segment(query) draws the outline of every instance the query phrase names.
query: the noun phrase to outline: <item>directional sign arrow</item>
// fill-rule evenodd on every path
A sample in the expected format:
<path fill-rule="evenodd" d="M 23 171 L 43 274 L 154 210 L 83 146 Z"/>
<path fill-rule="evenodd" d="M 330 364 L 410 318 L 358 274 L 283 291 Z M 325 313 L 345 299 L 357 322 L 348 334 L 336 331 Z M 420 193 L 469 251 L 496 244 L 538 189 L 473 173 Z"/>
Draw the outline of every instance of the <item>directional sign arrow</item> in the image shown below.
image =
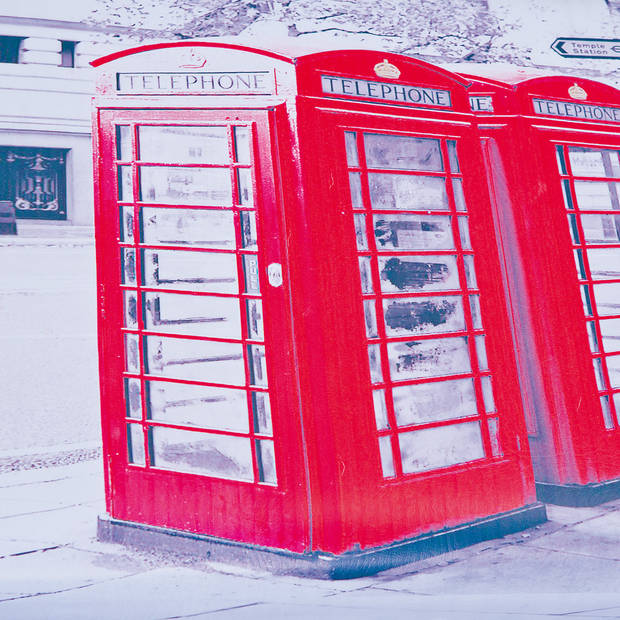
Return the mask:
<path fill-rule="evenodd" d="M 573 38 L 567 37 L 557 38 L 551 45 L 551 49 L 563 57 L 574 58 L 620 59 L 620 39 Z"/>

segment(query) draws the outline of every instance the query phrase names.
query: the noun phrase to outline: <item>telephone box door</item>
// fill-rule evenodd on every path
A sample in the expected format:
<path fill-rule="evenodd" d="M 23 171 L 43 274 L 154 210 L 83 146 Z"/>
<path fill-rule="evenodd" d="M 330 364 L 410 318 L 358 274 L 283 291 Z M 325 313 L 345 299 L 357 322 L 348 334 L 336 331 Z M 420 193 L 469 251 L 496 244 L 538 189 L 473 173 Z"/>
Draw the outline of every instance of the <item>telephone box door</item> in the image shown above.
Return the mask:
<path fill-rule="evenodd" d="M 306 547 L 307 532 L 301 448 L 295 394 L 286 269 L 282 257 L 282 237 L 274 182 L 269 111 L 100 110 L 97 226 L 101 375 L 108 507 L 112 517 L 300 551 Z"/>

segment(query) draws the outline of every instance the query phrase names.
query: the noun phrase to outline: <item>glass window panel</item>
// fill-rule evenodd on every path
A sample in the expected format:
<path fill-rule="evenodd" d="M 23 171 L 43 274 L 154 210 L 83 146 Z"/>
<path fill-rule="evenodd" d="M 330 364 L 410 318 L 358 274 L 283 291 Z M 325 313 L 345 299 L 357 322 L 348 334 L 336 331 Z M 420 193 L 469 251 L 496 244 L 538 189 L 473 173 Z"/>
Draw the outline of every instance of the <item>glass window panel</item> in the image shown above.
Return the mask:
<path fill-rule="evenodd" d="M 207 126 L 138 126 L 139 149 L 140 159 L 144 161 L 163 163 L 184 163 L 229 164 L 229 152 L 227 132 L 227 127 Z"/>
<path fill-rule="evenodd" d="M 239 204 L 246 206 L 253 206 L 253 194 L 251 170 L 246 168 L 237 168 L 238 192 L 238 196 Z"/>
<path fill-rule="evenodd" d="M 182 209 L 143 207 L 141 211 L 141 218 L 142 242 L 152 245 L 176 245 L 199 246 L 215 249 L 234 249 L 236 245 L 236 240 L 234 224 L 234 216 L 232 211 L 224 210 Z"/>
<path fill-rule="evenodd" d="M 467 250 L 471 250 L 471 244 L 469 230 L 468 217 L 458 217 L 458 224 L 460 236 L 461 245 L 462 249 Z"/>
<path fill-rule="evenodd" d="M 370 370 L 371 383 L 378 383 L 382 382 L 383 378 L 382 372 L 381 361 L 380 345 L 376 344 L 372 344 L 368 346 L 368 351 Z"/>
<path fill-rule="evenodd" d="M 616 412 L 616 419 L 619 426 L 620 426 L 620 392 L 613 394 L 613 400 Z"/>
<path fill-rule="evenodd" d="M 120 233 L 121 241 L 127 243 L 133 243 L 134 239 L 134 208 L 132 207 L 120 206 Z"/>
<path fill-rule="evenodd" d="M 481 371 L 488 371 L 488 362 L 484 335 L 475 336 L 475 343 L 478 361 L 479 369 Z"/>
<path fill-rule="evenodd" d="M 481 311 L 480 310 L 479 295 L 470 295 L 469 297 L 473 328 L 476 329 L 482 329 Z"/>
<path fill-rule="evenodd" d="M 476 289 L 477 285 L 476 274 L 474 266 L 474 257 L 470 255 L 464 255 L 464 263 L 466 279 L 467 287 L 470 289 Z"/>
<path fill-rule="evenodd" d="M 265 347 L 260 345 L 249 345 L 247 349 L 248 351 L 248 363 L 250 370 L 250 381 L 252 385 L 264 387 L 268 385 Z"/>
<path fill-rule="evenodd" d="M 126 408 L 126 413 L 127 417 L 138 418 L 142 418 L 142 408 L 141 385 L 139 379 L 125 378 L 124 381 Z"/>
<path fill-rule="evenodd" d="M 259 299 L 248 299 L 246 302 L 246 311 L 248 327 L 248 334 L 250 339 L 257 340 L 263 340 L 264 336 L 263 319 L 263 314 L 262 301 Z"/>
<path fill-rule="evenodd" d="M 359 166 L 356 138 L 356 132 L 345 132 L 345 142 L 347 162 L 350 167 L 355 167 Z"/>
<path fill-rule="evenodd" d="M 383 300 L 384 316 L 387 336 L 400 336 L 439 333 L 446 333 L 465 330 L 465 322 L 462 298 L 458 296 L 450 296 L 446 297 L 431 297 L 408 299 L 391 298 Z"/>
<path fill-rule="evenodd" d="M 361 173 L 357 172 L 350 172 L 349 175 L 350 190 L 351 196 L 352 208 L 356 209 L 363 208 L 363 204 L 361 182 Z"/>
<path fill-rule="evenodd" d="M 131 127 L 127 125 L 118 125 L 116 128 L 116 137 L 117 159 L 127 161 L 132 160 L 131 135 Z"/>
<path fill-rule="evenodd" d="M 121 248 L 122 275 L 122 284 L 136 285 L 136 254 L 134 249 L 130 248 Z"/>
<path fill-rule="evenodd" d="M 378 259 L 381 282 L 381 290 L 388 293 L 397 292 L 414 292 L 456 290 L 460 288 L 459 279 L 455 255 L 427 255 L 425 256 L 379 257 Z"/>
<path fill-rule="evenodd" d="M 374 292 L 372 280 L 370 258 L 366 256 L 361 256 L 363 257 L 359 257 L 359 262 L 361 282 L 362 292 L 365 294 L 372 293 Z"/>
<path fill-rule="evenodd" d="M 471 372 L 471 367 L 466 337 L 436 339 L 389 343 L 387 346 L 391 377 L 393 381 L 443 376 Z"/>
<path fill-rule="evenodd" d="M 142 426 L 138 424 L 127 424 L 128 457 L 128 462 L 138 465 L 145 466 L 145 459 L 144 442 Z"/>
<path fill-rule="evenodd" d="M 394 387 L 392 391 L 396 418 L 398 426 L 404 426 L 414 424 L 419 424 L 476 415 L 477 409 L 474 387 L 472 379 L 460 379 L 454 380 Z"/>
<path fill-rule="evenodd" d="M 248 164 L 251 162 L 250 149 L 250 131 L 249 127 L 237 126 L 233 130 L 234 134 L 235 152 L 235 157 L 237 163 Z"/>
<path fill-rule="evenodd" d="M 490 418 L 488 421 L 488 425 L 490 440 L 491 452 L 494 457 L 502 456 L 503 452 L 501 446 L 499 435 L 499 422 L 498 418 Z"/>
<path fill-rule="evenodd" d="M 619 152 L 614 150 L 602 149 L 595 149 L 583 147 L 569 146 L 568 151 L 572 174 L 575 176 L 598 177 L 620 177 L 620 169 Z"/>
<path fill-rule="evenodd" d="M 577 222 L 575 214 L 569 214 L 568 217 L 569 229 L 571 233 L 572 240 L 574 244 L 580 244 L 579 232 L 578 231 Z M 585 226 L 585 222 L 582 216 L 582 222 L 584 222 L 584 228 Z M 584 231 L 586 235 L 587 239 L 587 232 Z"/>
<path fill-rule="evenodd" d="M 379 390 L 373 390 L 373 397 L 374 409 L 376 425 L 378 430 L 384 430 L 389 428 L 389 426 L 385 396 L 385 390 L 381 389 Z"/>
<path fill-rule="evenodd" d="M 251 392 L 254 424 L 254 432 L 266 435 L 273 435 L 272 424 L 272 420 L 269 394 L 262 392 Z"/>
<path fill-rule="evenodd" d="M 587 279 L 585 268 L 585 265 L 583 259 L 583 251 L 580 249 L 576 249 L 574 252 L 574 256 L 577 273 L 580 279 Z"/>
<path fill-rule="evenodd" d="M 592 310 L 592 306 L 589 288 L 587 285 L 580 285 L 580 290 L 583 304 L 584 312 L 585 316 L 590 316 L 593 314 Z M 602 287 L 610 285 L 596 285 L 595 288 L 600 286 Z M 598 312 L 601 313 L 600 307 Z M 620 293 L 620 288 L 618 292 Z"/>
<path fill-rule="evenodd" d="M 374 338 L 378 337 L 377 324 L 375 301 L 373 300 L 364 300 L 364 308 L 366 331 L 368 338 Z"/>
<path fill-rule="evenodd" d="M 368 173 L 371 207 L 377 210 L 448 210 L 449 206 L 445 186 L 445 179 L 441 177 L 416 176 L 384 173 Z"/>
<path fill-rule="evenodd" d="M 620 388 L 620 355 L 611 355 L 606 358 L 607 366 L 611 388 L 614 389 Z"/>
<path fill-rule="evenodd" d="M 356 242 L 358 250 L 367 250 L 368 248 L 366 228 L 366 215 L 357 213 L 354 216 L 355 229 L 356 237 Z"/>
<path fill-rule="evenodd" d="M 152 466 L 175 471 L 192 473 L 237 480 L 253 481 L 253 473 L 251 447 L 249 438 L 235 437 L 159 427 L 153 427 L 151 431 L 152 435 Z"/>
<path fill-rule="evenodd" d="M 618 196 L 620 183 L 614 182 L 590 181 L 574 181 L 577 204 L 581 210 L 619 210 L 620 206 Z"/>
<path fill-rule="evenodd" d="M 138 311 L 137 306 L 137 295 L 135 291 L 123 291 L 124 307 L 124 326 L 128 328 L 137 329 L 137 315 Z"/>
<path fill-rule="evenodd" d="M 275 457 L 274 442 L 270 440 L 256 440 L 256 447 L 258 471 L 259 482 L 270 484 L 277 484 Z"/>
<path fill-rule="evenodd" d="M 241 230 L 242 242 L 242 247 L 248 249 L 257 250 L 257 235 L 256 216 L 254 211 L 240 211 Z"/>
<path fill-rule="evenodd" d="M 566 209 L 573 211 L 574 207 L 570 187 L 570 180 L 562 180 L 562 186 L 563 198 Z"/>
<path fill-rule="evenodd" d="M 594 297 L 596 303 L 598 314 L 602 316 L 620 315 L 620 283 L 606 283 L 593 285 Z"/>
<path fill-rule="evenodd" d="M 603 374 L 603 370 L 601 360 L 600 358 L 593 358 L 593 364 L 596 382 L 598 389 L 601 390 L 605 389 L 605 380 Z"/>
<path fill-rule="evenodd" d="M 436 250 L 455 249 L 451 225 L 451 220 L 450 216 L 434 215 L 393 214 L 389 215 L 373 215 L 374 233 L 378 250 L 422 250 L 431 249 Z"/>
<path fill-rule="evenodd" d="M 590 347 L 591 352 L 599 352 L 598 339 L 596 332 L 595 324 L 592 320 L 587 323 L 587 330 L 589 339 Z"/>
<path fill-rule="evenodd" d="M 129 202 L 133 201 L 133 183 L 132 170 L 131 166 L 123 165 L 118 167 L 118 200 Z"/>
<path fill-rule="evenodd" d="M 456 212 L 462 212 L 466 211 L 466 206 L 462 183 L 462 180 L 460 179 L 453 178 L 452 181 L 455 204 Z"/>
<path fill-rule="evenodd" d="M 440 147 L 440 141 L 437 139 L 390 135 L 368 133 L 364 133 L 364 142 L 367 168 L 376 168 L 424 171 L 443 171 L 443 165 Z"/>
<path fill-rule="evenodd" d="M 249 294 L 260 294 L 260 283 L 259 274 L 258 257 L 255 255 L 243 255 L 243 264 L 245 283 L 245 292 Z"/>
<path fill-rule="evenodd" d="M 402 463 L 403 473 L 413 473 L 446 467 L 483 458 L 484 453 L 479 422 L 468 422 L 441 427 L 430 428 L 399 434 L 399 443 Z"/>
<path fill-rule="evenodd" d="M 151 374 L 172 378 L 225 384 L 240 385 L 245 385 L 245 371 L 241 344 L 216 342 L 155 336 L 145 336 L 145 350 L 146 371 Z"/>
<path fill-rule="evenodd" d="M 158 381 L 147 381 L 147 407 L 149 419 L 163 423 L 245 433 L 249 432 L 248 408 L 246 391 L 242 390 Z"/>
<path fill-rule="evenodd" d="M 450 169 L 452 173 L 459 173 L 460 169 L 457 156 L 457 149 L 456 142 L 452 140 L 448 140 L 447 143 L 449 161 Z"/>
<path fill-rule="evenodd" d="M 144 315 L 144 329 L 164 333 L 192 335 L 204 337 L 241 339 L 241 319 L 238 299 L 230 297 L 213 297 L 170 293 L 149 292 L 143 293 Z"/>
<path fill-rule="evenodd" d="M 144 202 L 186 205 L 226 206 L 232 206 L 232 196 L 231 177 L 229 169 L 158 166 L 141 166 L 139 171 L 140 191 L 140 200 Z"/>
<path fill-rule="evenodd" d="M 379 437 L 379 447 L 383 478 L 395 477 L 395 472 L 391 442 L 390 436 Z"/>
<path fill-rule="evenodd" d="M 192 252 L 172 250 L 142 250 L 142 282 L 147 287 L 205 292 L 238 294 L 239 290 L 237 278 L 237 267 L 235 255 L 212 252 Z"/>
<path fill-rule="evenodd" d="M 600 400 L 603 417 L 604 424 L 606 429 L 610 429 L 614 428 L 613 419 L 610 407 L 609 396 L 605 395 L 600 396 Z"/>
<path fill-rule="evenodd" d="M 616 352 L 620 352 L 620 319 L 607 319 L 600 321 L 600 326 L 603 349 L 606 353 Z"/>
<path fill-rule="evenodd" d="M 495 411 L 495 405 L 492 386 L 492 381 L 490 376 L 486 376 L 481 378 L 481 383 L 483 395 L 483 399 L 486 413 L 490 413 Z"/>
<path fill-rule="evenodd" d="M 562 145 L 556 145 L 556 158 L 560 174 L 567 174 L 566 162 L 565 161 L 563 147 Z"/>
<path fill-rule="evenodd" d="M 135 373 L 139 373 L 140 369 L 140 359 L 138 334 L 127 333 L 125 336 L 125 368 L 127 372 Z"/>
<path fill-rule="evenodd" d="M 620 278 L 620 247 L 616 248 L 591 248 L 587 250 L 587 255 L 589 263 L 591 276 L 593 280 L 610 279 L 616 279 Z"/>
<path fill-rule="evenodd" d="M 620 243 L 620 214 L 582 214 L 581 219 L 586 243 L 591 244 L 598 244 L 611 243 L 615 244 Z"/>

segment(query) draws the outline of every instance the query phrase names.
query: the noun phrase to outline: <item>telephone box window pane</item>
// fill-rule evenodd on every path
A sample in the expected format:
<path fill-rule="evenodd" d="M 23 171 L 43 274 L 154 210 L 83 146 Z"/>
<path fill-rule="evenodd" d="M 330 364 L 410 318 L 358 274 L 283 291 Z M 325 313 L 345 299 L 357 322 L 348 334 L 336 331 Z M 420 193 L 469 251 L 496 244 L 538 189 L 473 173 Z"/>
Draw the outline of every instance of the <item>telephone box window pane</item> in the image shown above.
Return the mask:
<path fill-rule="evenodd" d="M 604 244 L 609 243 L 616 244 L 620 243 L 620 214 L 584 214 L 581 218 L 586 243 L 591 244 Z"/>
<path fill-rule="evenodd" d="M 587 250 L 587 255 L 589 263 L 592 280 L 612 279 L 616 279 L 620 278 L 620 247 L 618 248 L 592 248 Z"/>
<path fill-rule="evenodd" d="M 130 463 L 143 466 L 145 465 L 145 459 L 144 442 L 142 426 L 138 424 L 127 424 L 128 457 L 129 464 Z"/>
<path fill-rule="evenodd" d="M 605 389 L 605 382 L 603 374 L 602 364 L 600 358 L 593 358 L 593 364 L 596 382 L 598 389 L 601 390 Z"/>
<path fill-rule="evenodd" d="M 448 140 L 447 142 L 449 163 L 450 167 L 450 171 L 453 173 L 459 173 L 460 169 L 458 160 L 457 155 L 457 151 L 456 142 L 452 140 Z"/>
<path fill-rule="evenodd" d="M 255 255 L 243 255 L 243 263 L 245 283 L 245 292 L 249 294 L 259 294 L 260 292 L 259 270 L 258 265 L 258 257 Z"/>
<path fill-rule="evenodd" d="M 372 280 L 370 258 L 365 256 L 361 256 L 363 257 L 359 257 L 359 262 L 361 282 L 362 292 L 365 294 L 374 293 Z"/>
<path fill-rule="evenodd" d="M 443 171 L 443 165 L 440 147 L 440 141 L 436 139 L 366 133 L 364 133 L 364 141 L 367 167 L 372 168 L 423 171 Z"/>
<path fill-rule="evenodd" d="M 232 206 L 232 196 L 231 177 L 228 169 L 210 168 L 197 168 L 161 166 L 140 166 L 140 200 L 144 202 L 185 205 Z"/>
<path fill-rule="evenodd" d="M 577 222 L 575 214 L 569 214 L 568 217 L 569 228 L 572 238 L 573 244 L 580 244 L 579 232 L 578 231 Z M 582 221 L 584 225 L 584 231 L 587 240 L 587 232 L 585 229 L 586 223 L 585 218 L 588 216 L 583 216 Z"/>
<path fill-rule="evenodd" d="M 446 426 L 430 428 L 399 434 L 399 441 L 403 473 L 413 473 L 446 467 L 479 459 L 484 458 L 484 453 L 479 422 L 468 422 Z"/>
<path fill-rule="evenodd" d="M 253 197 L 251 171 L 246 168 L 237 168 L 238 194 L 239 204 L 246 206 L 253 206 Z"/>
<path fill-rule="evenodd" d="M 447 297 L 432 297 L 408 299 L 388 299 L 383 301 L 384 314 L 387 336 L 401 336 L 440 333 L 447 333 L 465 330 L 465 323 L 462 298 L 458 296 L 451 296 Z"/>
<path fill-rule="evenodd" d="M 398 426 L 403 426 L 433 422 L 477 415 L 477 408 L 474 387 L 472 378 L 405 386 L 393 387 L 394 409 Z"/>
<path fill-rule="evenodd" d="M 413 292 L 434 291 L 455 290 L 460 288 L 456 259 L 454 255 L 427 255 L 425 256 L 379 257 L 378 259 L 381 282 L 381 290 L 388 293 L 397 292 Z"/>
<path fill-rule="evenodd" d="M 381 364 L 381 360 L 380 345 L 376 344 L 372 344 L 368 346 L 368 351 L 370 370 L 371 383 L 381 383 L 383 379 Z"/>
<path fill-rule="evenodd" d="M 226 384 L 245 385 L 245 371 L 241 344 L 204 341 L 153 336 L 145 336 L 145 349 L 146 372 L 156 375 L 172 378 Z"/>
<path fill-rule="evenodd" d="M 473 329 L 482 329 L 481 311 L 480 310 L 479 295 L 470 295 L 469 298 L 472 317 Z"/>
<path fill-rule="evenodd" d="M 237 126 L 234 129 L 235 154 L 236 162 L 244 164 L 248 164 L 251 162 L 250 151 L 250 132 L 249 127 Z"/>
<path fill-rule="evenodd" d="M 265 347 L 258 345 L 250 345 L 248 348 L 248 361 L 250 368 L 250 380 L 252 385 L 266 387 L 268 382 L 265 352 Z"/>
<path fill-rule="evenodd" d="M 122 283 L 125 284 L 136 285 L 136 254 L 134 249 L 128 248 L 122 248 L 121 251 L 122 275 Z"/>
<path fill-rule="evenodd" d="M 466 279 L 467 286 L 469 289 L 473 289 L 477 288 L 477 283 L 475 270 L 474 265 L 474 257 L 470 255 L 464 255 L 464 263 Z"/>
<path fill-rule="evenodd" d="M 590 349 L 593 353 L 599 352 L 598 340 L 596 332 L 595 324 L 592 320 L 587 323 L 587 330 L 589 339 Z"/>
<path fill-rule="evenodd" d="M 140 369 L 140 365 L 139 344 L 138 335 L 127 333 L 125 336 L 125 368 L 127 372 L 135 373 L 139 373 Z"/>
<path fill-rule="evenodd" d="M 257 248 L 257 237 L 256 216 L 254 212 L 250 211 L 240 211 L 241 224 L 242 244 L 242 248 L 256 250 Z"/>
<path fill-rule="evenodd" d="M 373 215 L 374 232 L 378 250 L 433 250 L 454 249 L 454 243 L 451 225 L 451 220 L 450 216 L 430 215 L 397 214 L 399 215 Z"/>
<path fill-rule="evenodd" d="M 223 210 L 179 209 L 144 207 L 141 211 L 142 242 L 151 245 L 173 245 L 202 246 L 213 249 L 235 249 L 236 243 L 233 211 Z"/>
<path fill-rule="evenodd" d="M 153 466 L 174 471 L 185 472 L 236 480 L 253 481 L 252 455 L 249 438 L 235 437 L 159 427 L 153 427 L 151 431 L 153 452 L 151 462 Z"/>
<path fill-rule="evenodd" d="M 237 278 L 237 268 L 235 254 L 193 252 L 170 250 L 142 250 L 142 282 L 147 287 L 218 293 L 238 294 L 239 290 Z"/>
<path fill-rule="evenodd" d="M 616 417 L 618 425 L 620 426 L 620 392 L 613 394 L 613 401 L 615 406 L 616 412 Z"/>
<path fill-rule="evenodd" d="M 570 189 L 570 182 L 567 180 L 562 180 L 562 188 L 563 198 L 566 209 L 573 210 L 574 208 L 572 197 Z"/>
<path fill-rule="evenodd" d="M 469 230 L 468 217 L 458 217 L 458 224 L 460 236 L 461 245 L 462 249 L 467 250 L 471 249 L 471 244 Z"/>
<path fill-rule="evenodd" d="M 127 243 L 134 243 L 134 238 L 133 228 L 134 226 L 134 207 L 121 206 L 120 209 L 120 231 L 121 241 Z"/>
<path fill-rule="evenodd" d="M 584 261 L 583 260 L 583 253 L 581 249 L 576 249 L 578 250 L 574 250 L 574 254 L 575 264 L 578 276 L 581 280 L 587 279 Z"/>
<path fill-rule="evenodd" d="M 488 425 L 490 440 L 491 450 L 492 456 L 496 457 L 504 455 L 502 450 L 499 437 L 499 422 L 498 418 L 490 418 L 488 421 Z"/>
<path fill-rule="evenodd" d="M 117 158 L 119 160 L 129 161 L 132 160 L 131 137 L 131 128 L 127 125 L 120 125 L 116 127 L 116 136 Z"/>
<path fill-rule="evenodd" d="M 441 177 L 434 177 L 379 173 L 368 173 L 371 206 L 375 210 L 448 210 L 449 206 L 445 186 L 445 179 Z"/>
<path fill-rule="evenodd" d="M 584 311 L 585 316 L 589 317 L 593 314 L 592 310 L 592 306 L 589 288 L 587 285 L 581 285 L 580 288 Z M 607 285 L 596 285 L 595 289 L 600 286 L 609 286 Z M 599 314 L 602 314 L 600 307 L 598 309 Z"/>
<path fill-rule="evenodd" d="M 479 369 L 481 371 L 488 371 L 488 364 L 486 348 L 484 335 L 479 336 L 475 336 L 475 343 L 478 361 Z"/>
<path fill-rule="evenodd" d="M 352 208 L 358 209 L 363 208 L 363 204 L 361 182 L 361 173 L 357 172 L 350 172 L 349 175 L 350 190 L 351 196 Z"/>
<path fill-rule="evenodd" d="M 241 339 L 241 320 L 238 299 L 230 297 L 212 297 L 171 293 L 148 292 L 143 294 L 144 320 L 144 329 L 163 333 L 193 335 L 205 337 Z"/>
<path fill-rule="evenodd" d="M 229 164 L 229 157 L 227 131 L 226 127 L 176 126 L 140 126 L 138 130 L 140 160 L 160 163 Z"/>
<path fill-rule="evenodd" d="M 614 389 L 620 388 L 620 355 L 613 355 L 606 358 L 608 373 L 609 373 L 610 387 Z"/>
<path fill-rule="evenodd" d="M 356 238 L 356 242 L 358 250 L 367 250 L 368 248 L 367 238 L 366 231 L 366 216 L 363 214 L 359 214 L 355 213 L 354 216 Z"/>
<path fill-rule="evenodd" d="M 563 146 L 559 145 L 556 145 L 556 158 L 560 174 L 567 175 L 567 169 L 563 150 Z"/>
<path fill-rule="evenodd" d="M 593 285 L 594 293 L 598 314 L 602 316 L 620 315 L 620 283 L 607 283 L 603 284 L 597 284 Z"/>
<path fill-rule="evenodd" d="M 136 418 L 140 419 L 142 416 L 142 401 L 140 380 L 127 377 L 124 381 L 125 392 L 126 412 L 127 417 Z"/>
<path fill-rule="evenodd" d="M 620 319 L 607 319 L 600 321 L 600 327 L 602 339 L 603 350 L 607 353 L 620 352 Z"/>
<path fill-rule="evenodd" d="M 277 484 L 275 457 L 274 446 L 274 442 L 270 440 L 256 440 L 256 447 L 257 459 L 259 478 L 259 482 L 270 484 Z"/>
<path fill-rule="evenodd" d="M 367 337 L 370 338 L 374 338 L 378 337 L 377 324 L 375 301 L 373 300 L 364 300 L 364 305 L 365 321 Z"/>
<path fill-rule="evenodd" d="M 262 300 L 257 299 L 248 299 L 246 302 L 246 312 L 249 338 L 255 340 L 263 340 L 264 336 Z"/>
<path fill-rule="evenodd" d="M 455 203 L 455 207 L 457 212 L 466 212 L 466 206 L 462 183 L 461 179 L 452 178 L 452 183 Z"/>
<path fill-rule="evenodd" d="M 568 150 L 572 173 L 574 176 L 597 177 L 620 177 L 620 169 L 619 152 L 614 150 L 585 148 L 583 147 L 569 146 Z"/>
<path fill-rule="evenodd" d="M 619 194 L 620 183 L 614 182 L 580 181 L 575 181 L 574 185 L 578 205 L 581 210 L 620 210 Z"/>
<path fill-rule="evenodd" d="M 137 328 L 137 296 L 135 291 L 123 291 L 124 305 L 124 326 L 128 328 L 135 329 Z"/>
<path fill-rule="evenodd" d="M 385 396 L 385 390 L 382 389 L 378 390 L 373 390 L 373 400 L 376 426 L 378 430 L 384 430 L 389 428 L 389 426 Z"/>
<path fill-rule="evenodd" d="M 133 183 L 132 170 L 131 166 L 118 166 L 118 200 L 128 202 L 133 201 Z"/>
<path fill-rule="evenodd" d="M 483 399 L 486 413 L 490 413 L 495 411 L 495 405 L 492 386 L 492 381 L 489 376 L 481 377 L 481 383 L 483 395 Z"/>
<path fill-rule="evenodd" d="M 247 396 L 245 391 L 232 389 L 157 381 L 147 381 L 147 400 L 148 418 L 155 421 L 173 425 L 192 426 L 227 431 L 249 433 Z"/>
<path fill-rule="evenodd" d="M 613 429 L 614 425 L 613 422 L 613 418 L 611 412 L 609 400 L 609 396 L 605 395 L 600 397 L 601 408 L 602 410 L 604 424 L 606 429 Z"/>
<path fill-rule="evenodd" d="M 262 392 L 251 392 L 252 400 L 254 427 L 254 432 L 270 436 L 273 434 L 272 425 L 272 420 L 269 395 Z"/>
<path fill-rule="evenodd" d="M 379 437 L 379 447 L 383 478 L 390 478 L 395 476 L 395 472 L 391 442 L 390 436 Z"/>
<path fill-rule="evenodd" d="M 467 342 L 467 338 L 461 337 L 457 338 L 449 338 L 390 343 L 387 346 L 391 377 L 393 381 L 399 381 L 412 379 L 425 378 L 467 373 L 471 372 L 471 367 Z"/>
<path fill-rule="evenodd" d="M 352 132 L 345 132 L 345 144 L 346 150 L 347 162 L 350 167 L 359 167 L 359 162 L 357 148 L 356 137 L 356 133 Z"/>

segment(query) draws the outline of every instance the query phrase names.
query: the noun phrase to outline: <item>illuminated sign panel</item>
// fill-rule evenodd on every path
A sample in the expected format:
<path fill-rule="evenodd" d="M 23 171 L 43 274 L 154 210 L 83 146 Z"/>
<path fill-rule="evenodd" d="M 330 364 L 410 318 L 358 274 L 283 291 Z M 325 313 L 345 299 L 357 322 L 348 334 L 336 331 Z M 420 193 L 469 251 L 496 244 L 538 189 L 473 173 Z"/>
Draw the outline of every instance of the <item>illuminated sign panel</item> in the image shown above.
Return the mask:
<path fill-rule="evenodd" d="M 573 103 L 560 101 L 541 99 L 533 99 L 534 110 L 536 114 L 556 116 L 567 118 L 583 119 L 588 120 L 612 122 L 620 122 L 620 108 L 605 106 L 580 103 Z"/>

